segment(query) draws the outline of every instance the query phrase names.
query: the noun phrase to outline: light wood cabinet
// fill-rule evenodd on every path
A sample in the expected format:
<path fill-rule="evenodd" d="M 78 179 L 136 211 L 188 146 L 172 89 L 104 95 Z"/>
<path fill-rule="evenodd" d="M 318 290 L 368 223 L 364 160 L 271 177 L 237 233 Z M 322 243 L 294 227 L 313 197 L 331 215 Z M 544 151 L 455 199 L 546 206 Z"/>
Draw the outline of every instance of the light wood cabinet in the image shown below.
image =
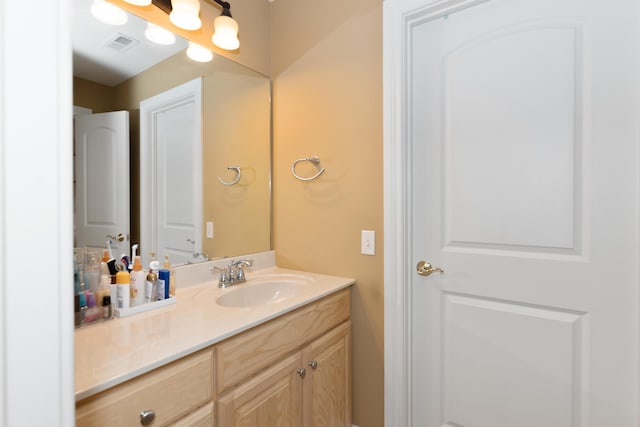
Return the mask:
<path fill-rule="evenodd" d="M 306 364 L 307 374 L 303 380 L 303 426 L 308 427 L 351 427 L 351 322 L 346 322 L 314 342 L 304 349 L 302 353 L 302 361 Z"/>
<path fill-rule="evenodd" d="M 218 426 L 251 427 L 266 426 L 297 427 L 302 426 L 302 387 L 301 378 L 297 372 L 301 365 L 300 353 L 287 357 L 286 359 L 230 391 L 218 400 Z"/>
<path fill-rule="evenodd" d="M 166 426 L 188 416 L 202 405 L 213 401 L 213 375 L 214 355 L 212 349 L 206 349 L 150 372 L 125 383 L 79 402 L 76 408 L 76 427 L 100 427 L 104 426 L 137 427 L 141 425 L 140 414 L 143 411 L 153 410 L 155 415 L 153 427 Z M 202 425 L 194 421 L 190 424 L 178 423 L 181 427 Z M 211 406 L 211 419 L 213 419 L 213 406 Z"/>
<path fill-rule="evenodd" d="M 217 394 L 221 394 L 248 378 L 259 373 L 272 366 L 285 356 L 309 343 L 335 327 L 348 320 L 350 316 L 350 292 L 346 289 L 284 315 L 224 341 L 216 345 L 216 366 L 215 373 Z"/>
<path fill-rule="evenodd" d="M 300 427 L 351 427 L 351 322 L 346 321 L 299 351 L 291 355 L 284 360 L 231 390 L 218 399 L 218 427 L 262 427 L 281 426 Z"/>
<path fill-rule="evenodd" d="M 76 425 L 80 427 L 123 426 L 141 426 L 140 412 L 146 410 L 155 410 L 155 419 L 149 426 L 192 427 L 271 427 L 275 426 L 306 427 L 351 427 L 351 344 L 350 293 L 345 289 L 272 320 L 184 358 L 79 402 L 76 408 Z"/>

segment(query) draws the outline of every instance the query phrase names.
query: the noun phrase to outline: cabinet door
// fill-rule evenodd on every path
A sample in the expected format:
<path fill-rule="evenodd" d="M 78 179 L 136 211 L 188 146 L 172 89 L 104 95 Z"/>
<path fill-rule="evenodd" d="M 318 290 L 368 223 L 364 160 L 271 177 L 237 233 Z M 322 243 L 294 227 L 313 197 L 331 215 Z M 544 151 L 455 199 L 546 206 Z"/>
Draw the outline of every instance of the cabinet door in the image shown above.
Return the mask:
<path fill-rule="evenodd" d="M 315 341 L 303 350 L 303 362 L 307 371 L 307 375 L 303 383 L 303 414 L 305 427 L 351 427 L 351 322 L 347 321 Z"/>
<path fill-rule="evenodd" d="M 302 378 L 297 371 L 301 366 L 300 353 L 296 353 L 225 394 L 218 402 L 218 427 L 298 427 L 302 425 L 302 399 Z"/>
<path fill-rule="evenodd" d="M 173 424 L 171 424 L 171 427 L 210 427 L 214 425 L 214 406 L 213 401 Z"/>

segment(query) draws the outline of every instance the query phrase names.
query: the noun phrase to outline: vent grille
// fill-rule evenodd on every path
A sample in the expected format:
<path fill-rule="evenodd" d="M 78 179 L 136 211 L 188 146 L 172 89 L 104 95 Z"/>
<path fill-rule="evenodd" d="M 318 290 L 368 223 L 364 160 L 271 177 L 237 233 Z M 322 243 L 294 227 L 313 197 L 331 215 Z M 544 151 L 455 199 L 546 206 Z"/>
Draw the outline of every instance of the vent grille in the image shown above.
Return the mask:
<path fill-rule="evenodd" d="M 124 52 L 128 50 L 134 46 L 139 43 L 139 41 L 128 36 L 120 33 L 116 33 L 105 42 L 105 46 L 120 52 Z"/>

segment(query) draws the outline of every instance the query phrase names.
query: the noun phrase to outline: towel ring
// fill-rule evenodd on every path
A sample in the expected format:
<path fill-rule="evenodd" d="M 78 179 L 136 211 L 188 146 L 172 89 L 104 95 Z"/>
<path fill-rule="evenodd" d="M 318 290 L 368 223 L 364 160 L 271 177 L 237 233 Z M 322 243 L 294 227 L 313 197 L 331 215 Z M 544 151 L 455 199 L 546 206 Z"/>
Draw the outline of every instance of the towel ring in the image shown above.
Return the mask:
<path fill-rule="evenodd" d="M 236 176 L 232 181 L 228 182 L 224 181 L 222 178 L 218 177 L 219 182 L 222 184 L 227 186 L 231 186 L 237 183 L 238 183 L 242 176 L 240 167 L 238 166 L 228 166 L 227 169 L 230 170 L 235 170 L 236 174 Z"/>
<path fill-rule="evenodd" d="M 302 181 L 311 181 L 319 177 L 326 169 L 319 166 L 320 160 L 318 156 L 313 157 L 301 158 L 294 161 L 291 168 L 291 171 L 294 177 Z M 319 168 L 318 172 L 314 175 L 310 177 L 301 177 L 296 173 L 295 169 L 297 164 L 304 161 L 308 161 L 314 164 L 318 168 Z"/>

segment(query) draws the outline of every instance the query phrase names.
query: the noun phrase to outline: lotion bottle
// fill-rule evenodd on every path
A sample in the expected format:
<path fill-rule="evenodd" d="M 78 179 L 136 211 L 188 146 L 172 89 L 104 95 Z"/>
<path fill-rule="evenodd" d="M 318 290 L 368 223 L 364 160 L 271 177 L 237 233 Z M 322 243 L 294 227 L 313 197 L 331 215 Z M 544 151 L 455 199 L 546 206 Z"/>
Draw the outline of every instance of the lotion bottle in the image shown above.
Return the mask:
<path fill-rule="evenodd" d="M 134 260 L 133 269 L 130 275 L 130 284 L 131 288 L 130 292 L 131 296 L 131 306 L 138 306 L 144 304 L 144 300 L 145 286 L 146 276 L 142 268 L 140 256 L 136 256 Z"/>
<path fill-rule="evenodd" d="M 175 295 L 176 284 L 175 277 L 175 271 L 174 267 L 173 269 L 169 260 L 169 255 L 165 255 L 165 259 L 163 265 L 163 269 L 169 270 L 170 274 L 169 283 L 169 295 Z"/>
<path fill-rule="evenodd" d="M 157 274 L 151 270 L 146 277 L 145 287 L 144 302 L 149 303 L 157 300 L 156 296 L 154 293 L 154 285 L 157 286 L 156 281 L 157 283 Z"/>
<path fill-rule="evenodd" d="M 124 271 L 120 271 L 116 274 L 117 294 L 117 307 L 120 309 L 128 309 L 130 306 L 130 276 L 128 272 Z"/>

